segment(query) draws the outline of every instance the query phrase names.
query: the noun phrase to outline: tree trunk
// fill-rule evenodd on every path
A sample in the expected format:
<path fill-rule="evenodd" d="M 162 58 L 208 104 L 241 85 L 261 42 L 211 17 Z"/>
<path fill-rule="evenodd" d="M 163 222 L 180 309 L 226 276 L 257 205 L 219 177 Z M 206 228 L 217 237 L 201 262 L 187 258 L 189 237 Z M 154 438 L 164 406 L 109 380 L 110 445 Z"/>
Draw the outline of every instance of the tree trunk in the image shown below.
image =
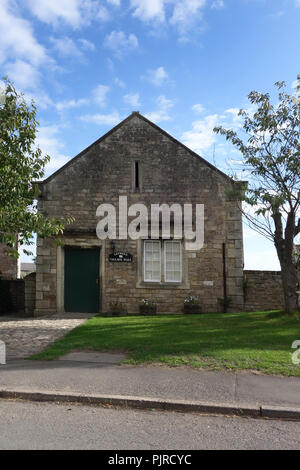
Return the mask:
<path fill-rule="evenodd" d="M 283 237 L 282 217 L 279 212 L 275 212 L 273 216 L 276 228 L 274 241 L 281 267 L 282 281 L 284 293 L 285 309 L 285 313 L 290 313 L 296 310 L 298 306 L 297 303 L 297 289 L 298 277 L 297 268 L 295 264 L 294 255 L 295 220 L 295 215 L 292 210 L 288 215 L 287 222 Z"/>
<path fill-rule="evenodd" d="M 286 313 L 290 313 L 294 311 L 298 308 L 297 301 L 297 295 L 296 291 L 297 283 L 297 270 L 291 261 L 290 265 L 286 263 L 281 264 L 282 276 L 282 280 L 284 293 L 285 305 L 285 309 Z"/>

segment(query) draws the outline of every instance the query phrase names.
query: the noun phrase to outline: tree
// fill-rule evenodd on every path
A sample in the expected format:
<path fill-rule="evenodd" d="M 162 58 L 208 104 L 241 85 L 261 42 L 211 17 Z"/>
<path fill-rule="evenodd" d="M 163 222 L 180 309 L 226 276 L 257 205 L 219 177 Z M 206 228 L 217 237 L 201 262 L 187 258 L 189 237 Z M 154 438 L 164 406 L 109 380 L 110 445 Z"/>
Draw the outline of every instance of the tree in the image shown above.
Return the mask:
<path fill-rule="evenodd" d="M 64 228 L 64 222 L 56 219 L 48 219 L 41 214 L 37 212 L 36 198 L 39 192 L 36 182 L 43 177 L 45 165 L 50 160 L 49 156 L 43 156 L 41 151 L 35 142 L 37 133 L 36 108 L 33 102 L 27 104 L 23 95 L 18 93 L 13 85 L 8 79 L 4 79 L 5 88 L 2 90 L 0 104 L 0 242 L 4 243 L 11 247 L 10 255 L 19 256 L 15 248 L 18 241 L 21 245 L 31 245 L 33 232 L 43 237 L 61 234 Z"/>
<path fill-rule="evenodd" d="M 276 82 L 279 101 L 275 105 L 271 103 L 270 95 L 252 91 L 248 96 L 251 106 L 249 110 L 240 110 L 239 113 L 242 123 L 241 129 L 237 131 L 219 126 L 214 129 L 215 132 L 225 136 L 240 152 L 242 156 L 242 162 L 239 166 L 247 177 L 249 183 L 244 185 L 243 193 L 238 195 L 244 202 L 242 211 L 249 225 L 274 243 L 281 267 L 286 313 L 291 312 L 297 308 L 296 286 L 297 282 L 297 268 L 294 255 L 294 239 L 300 232 L 300 220 L 299 216 L 300 200 L 300 101 L 298 97 L 300 88 L 292 95 L 286 93 L 286 82 Z M 300 76 L 298 76 L 298 85 L 300 82 Z"/>

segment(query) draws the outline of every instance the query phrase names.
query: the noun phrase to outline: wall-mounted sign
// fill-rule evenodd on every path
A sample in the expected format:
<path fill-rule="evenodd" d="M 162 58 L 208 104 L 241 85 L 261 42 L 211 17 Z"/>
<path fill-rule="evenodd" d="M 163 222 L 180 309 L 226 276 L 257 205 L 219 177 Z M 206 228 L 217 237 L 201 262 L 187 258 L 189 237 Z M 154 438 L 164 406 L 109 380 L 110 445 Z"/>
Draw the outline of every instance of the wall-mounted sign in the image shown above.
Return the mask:
<path fill-rule="evenodd" d="M 131 254 L 124 252 L 116 252 L 114 253 L 109 255 L 109 261 L 112 262 L 132 262 L 133 257 L 132 256 Z"/>

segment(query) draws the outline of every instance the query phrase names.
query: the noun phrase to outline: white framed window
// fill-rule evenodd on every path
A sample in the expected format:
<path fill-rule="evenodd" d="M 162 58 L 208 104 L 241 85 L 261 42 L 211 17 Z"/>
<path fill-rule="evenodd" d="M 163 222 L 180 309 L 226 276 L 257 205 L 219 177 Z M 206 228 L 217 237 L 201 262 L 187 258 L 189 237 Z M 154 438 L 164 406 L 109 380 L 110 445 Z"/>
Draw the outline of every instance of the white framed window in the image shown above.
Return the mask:
<path fill-rule="evenodd" d="M 164 274 L 165 282 L 171 283 L 172 282 L 181 282 L 182 278 L 182 263 L 181 246 L 181 242 L 176 240 L 170 240 L 164 242 Z"/>
<path fill-rule="evenodd" d="M 149 282 L 182 283 L 182 252 L 181 241 L 177 240 L 167 240 L 163 241 L 159 240 L 144 240 L 144 281 Z M 163 272 L 163 278 L 161 277 Z"/>
<path fill-rule="evenodd" d="M 144 240 L 144 282 L 161 282 L 161 245 L 160 241 L 152 240 Z"/>

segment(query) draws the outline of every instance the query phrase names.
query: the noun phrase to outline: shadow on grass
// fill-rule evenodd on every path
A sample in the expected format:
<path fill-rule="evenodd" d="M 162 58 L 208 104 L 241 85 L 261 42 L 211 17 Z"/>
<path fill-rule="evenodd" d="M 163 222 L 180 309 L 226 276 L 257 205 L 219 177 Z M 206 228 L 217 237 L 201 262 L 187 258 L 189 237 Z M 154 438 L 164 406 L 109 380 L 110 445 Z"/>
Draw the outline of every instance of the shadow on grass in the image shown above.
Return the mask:
<path fill-rule="evenodd" d="M 94 317 L 86 323 L 70 332 L 62 339 L 54 343 L 43 352 L 32 357 L 34 359 L 52 359 L 74 350 L 121 351 L 129 352 L 130 358 L 129 363 L 156 362 L 162 362 L 171 365 L 191 365 L 195 367 L 203 367 L 239 369 L 256 369 L 271 373 L 279 373 L 289 375 L 300 375 L 300 367 L 294 366 L 291 361 L 291 345 L 293 341 L 300 338 L 300 323 L 297 317 L 284 315 L 280 312 L 260 312 L 256 313 L 187 315 L 166 315 L 150 317 L 143 317 L 135 316 L 106 318 L 102 317 Z"/>

